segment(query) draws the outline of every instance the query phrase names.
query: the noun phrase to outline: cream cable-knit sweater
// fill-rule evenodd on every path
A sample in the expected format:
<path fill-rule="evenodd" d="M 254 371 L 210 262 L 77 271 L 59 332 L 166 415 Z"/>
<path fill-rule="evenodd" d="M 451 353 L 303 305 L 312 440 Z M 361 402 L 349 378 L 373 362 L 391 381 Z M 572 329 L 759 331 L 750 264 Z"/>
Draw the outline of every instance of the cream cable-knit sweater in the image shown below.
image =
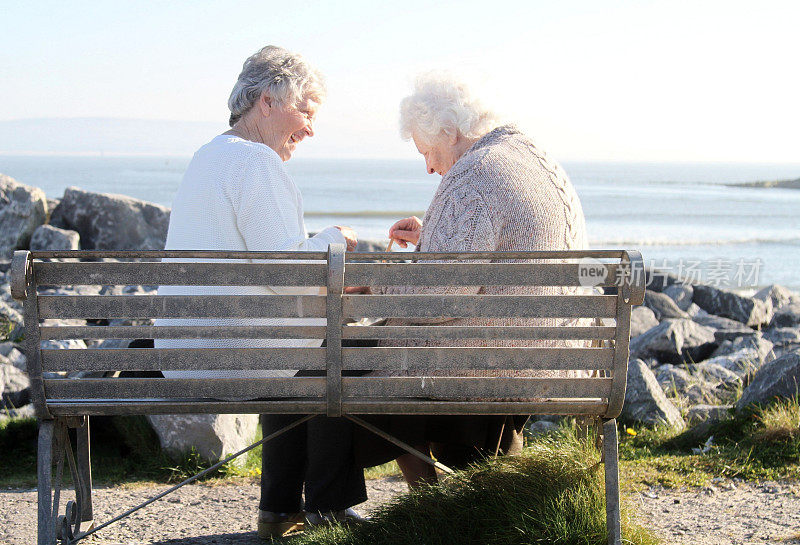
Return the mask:
<path fill-rule="evenodd" d="M 480 138 L 451 168 L 443 177 L 424 218 L 418 249 L 424 252 L 555 250 L 585 249 L 587 245 L 585 220 L 580 201 L 564 170 L 515 127 L 508 125 L 497 128 Z M 575 288 L 498 286 L 460 287 L 442 287 L 392 286 L 375 289 L 379 293 L 398 294 L 436 293 L 441 294 L 544 295 L 576 292 Z M 575 325 L 577 320 L 551 319 L 484 319 L 455 319 L 446 321 L 446 325 L 495 326 L 536 325 L 540 326 Z M 583 341 L 474 341 L 459 342 L 460 346 L 585 346 Z M 538 373 L 522 371 L 475 371 L 456 374 L 475 376 L 497 376 L 542 375 Z M 387 342 L 383 346 L 453 346 L 452 342 L 412 341 L 403 343 Z M 405 325 L 431 323 L 425 320 L 390 319 L 386 325 Z"/>
<path fill-rule="evenodd" d="M 325 251 L 330 243 L 345 243 L 344 235 L 333 226 L 308 239 L 304 224 L 302 196 L 286 171 L 279 156 L 268 146 L 228 135 L 220 135 L 197 151 L 190 163 L 173 202 L 165 249 L 227 250 L 236 251 Z M 321 345 L 321 339 L 298 340 L 294 339 L 156 339 L 155 347 L 315 347 Z M 291 294 L 324 294 L 324 288 L 297 288 L 258 286 L 161 286 L 158 294 L 241 294 L 264 295 Z M 231 319 L 162 319 L 155 322 L 160 325 L 325 325 L 325 319 L 285 319 L 275 318 Z M 180 371 L 164 373 L 174 377 L 221 377 L 292 376 L 295 371 Z"/>

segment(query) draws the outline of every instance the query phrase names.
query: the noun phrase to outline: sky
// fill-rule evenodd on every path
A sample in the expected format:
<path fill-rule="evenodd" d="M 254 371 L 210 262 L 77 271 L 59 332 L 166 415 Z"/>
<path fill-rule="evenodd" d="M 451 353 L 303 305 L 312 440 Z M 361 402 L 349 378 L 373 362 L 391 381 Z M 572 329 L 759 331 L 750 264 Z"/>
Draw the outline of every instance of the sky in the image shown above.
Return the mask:
<path fill-rule="evenodd" d="M 561 160 L 799 162 L 800 121 L 797 29 L 800 25 L 800 1 L 760 1 L 582 1 L 382 2 L 368 1 L 305 2 L 169 1 L 35 1 L 0 0 L 0 122 L 20 119 L 101 117 L 209 122 L 210 131 L 227 127 L 227 98 L 245 58 L 267 43 L 300 52 L 327 76 L 329 95 L 315 124 L 316 136 L 303 143 L 296 156 L 415 158 L 414 144 L 400 140 L 397 129 L 398 103 L 411 90 L 415 74 L 432 69 L 448 69 L 471 83 L 481 97 Z"/>

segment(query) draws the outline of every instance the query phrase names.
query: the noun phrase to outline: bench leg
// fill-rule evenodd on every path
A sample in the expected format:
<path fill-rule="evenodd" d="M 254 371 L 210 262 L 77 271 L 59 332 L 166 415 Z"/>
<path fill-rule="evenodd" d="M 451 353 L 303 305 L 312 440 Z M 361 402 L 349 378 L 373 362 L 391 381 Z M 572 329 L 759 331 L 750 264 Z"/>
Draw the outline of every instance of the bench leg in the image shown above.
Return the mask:
<path fill-rule="evenodd" d="M 81 507 L 80 518 L 81 522 L 89 522 L 93 521 L 92 493 L 92 482 L 90 448 L 89 433 L 89 417 L 86 415 L 83 425 L 76 429 L 77 456 L 77 470 L 79 478 L 76 487 L 76 495 L 80 498 L 79 503 Z"/>
<path fill-rule="evenodd" d="M 52 461 L 55 424 L 53 420 L 39 420 L 39 426 L 37 464 L 38 521 L 38 536 L 37 545 L 55 545 L 56 541 L 55 525 L 52 515 L 51 493 L 52 489 Z"/>
<path fill-rule="evenodd" d="M 619 478 L 618 459 L 618 442 L 616 420 L 612 419 L 603 422 L 603 454 L 605 474 L 605 485 L 608 541 L 609 545 L 622 545 L 621 528 Z"/>

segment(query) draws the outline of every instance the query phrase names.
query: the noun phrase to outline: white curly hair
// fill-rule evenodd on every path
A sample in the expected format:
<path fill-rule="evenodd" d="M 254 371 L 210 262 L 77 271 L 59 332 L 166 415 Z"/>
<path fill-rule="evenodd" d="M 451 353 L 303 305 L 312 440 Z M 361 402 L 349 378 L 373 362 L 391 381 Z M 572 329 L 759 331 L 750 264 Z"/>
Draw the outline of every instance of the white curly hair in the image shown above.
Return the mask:
<path fill-rule="evenodd" d="M 228 106 L 231 113 L 229 123 L 231 127 L 252 107 L 265 92 L 280 106 L 295 105 L 306 97 L 320 104 L 324 100 L 326 93 L 324 79 L 320 72 L 300 55 L 276 46 L 268 45 L 249 57 L 245 62 L 228 100 Z"/>
<path fill-rule="evenodd" d="M 498 116 L 472 95 L 467 85 L 447 71 L 434 71 L 420 74 L 416 79 L 413 93 L 400 102 L 400 132 L 403 139 L 411 139 L 413 135 L 431 142 L 442 136 L 461 136 L 472 139 L 479 138 L 499 125 Z"/>

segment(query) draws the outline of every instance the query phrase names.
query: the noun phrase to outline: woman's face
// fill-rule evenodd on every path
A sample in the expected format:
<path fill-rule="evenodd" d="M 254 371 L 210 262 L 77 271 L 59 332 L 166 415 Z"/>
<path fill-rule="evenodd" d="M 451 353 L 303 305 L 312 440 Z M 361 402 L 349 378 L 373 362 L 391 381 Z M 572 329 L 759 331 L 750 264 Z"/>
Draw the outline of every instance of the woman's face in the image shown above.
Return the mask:
<path fill-rule="evenodd" d="M 314 136 L 313 123 L 319 104 L 308 98 L 304 98 L 295 106 L 276 106 L 273 102 L 269 107 L 269 114 L 266 119 L 266 130 L 264 136 L 264 143 L 270 147 L 285 161 L 290 159 L 298 143 L 305 138 Z"/>
<path fill-rule="evenodd" d="M 458 158 L 455 153 L 454 147 L 444 136 L 429 142 L 427 139 L 420 137 L 415 131 L 412 135 L 413 140 L 419 152 L 425 158 L 427 173 L 432 174 L 437 173 L 443 176 L 446 174 Z"/>

